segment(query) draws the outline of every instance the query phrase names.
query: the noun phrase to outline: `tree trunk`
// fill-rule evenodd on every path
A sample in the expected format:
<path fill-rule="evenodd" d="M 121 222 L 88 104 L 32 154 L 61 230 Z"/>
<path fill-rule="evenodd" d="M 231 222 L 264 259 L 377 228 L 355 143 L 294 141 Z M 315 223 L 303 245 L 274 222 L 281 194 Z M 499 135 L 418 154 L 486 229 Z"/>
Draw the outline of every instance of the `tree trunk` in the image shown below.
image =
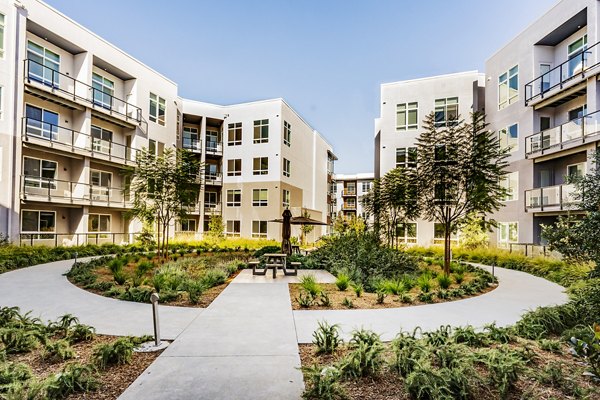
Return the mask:
<path fill-rule="evenodd" d="M 450 263 L 451 241 L 451 233 L 449 224 L 445 224 L 444 250 L 444 271 L 445 275 L 449 275 L 450 271 Z"/>

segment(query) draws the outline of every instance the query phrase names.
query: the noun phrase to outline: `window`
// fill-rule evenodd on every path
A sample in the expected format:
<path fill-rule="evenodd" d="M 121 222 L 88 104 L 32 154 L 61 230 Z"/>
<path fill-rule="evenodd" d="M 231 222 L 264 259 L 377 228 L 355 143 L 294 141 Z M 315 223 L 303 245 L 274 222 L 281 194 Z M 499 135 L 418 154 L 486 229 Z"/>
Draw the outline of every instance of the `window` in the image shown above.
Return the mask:
<path fill-rule="evenodd" d="M 240 159 L 231 159 L 227 161 L 228 168 L 227 175 L 230 176 L 240 176 L 241 174 L 242 164 L 242 160 Z"/>
<path fill-rule="evenodd" d="M 372 186 L 372 182 L 364 181 L 366 182 L 362 182 L 362 191 L 363 193 L 367 193 L 371 190 Z"/>
<path fill-rule="evenodd" d="M 498 225 L 498 242 L 503 243 L 518 243 L 518 222 L 499 222 Z"/>
<path fill-rule="evenodd" d="M 396 168 L 400 167 L 405 168 L 415 168 L 417 164 L 417 147 L 409 147 L 407 148 L 403 147 L 396 149 Z"/>
<path fill-rule="evenodd" d="M 418 102 L 413 102 L 411 103 L 404 103 L 396 105 L 396 130 L 401 131 L 417 129 L 418 127 Z"/>
<path fill-rule="evenodd" d="M 186 149 L 197 150 L 201 150 L 198 132 L 198 128 L 184 126 L 183 128 L 182 147 Z"/>
<path fill-rule="evenodd" d="M 500 110 L 518 101 L 519 91 L 518 84 L 519 86 L 518 77 L 518 65 L 513 67 L 506 72 L 499 76 L 498 85 L 498 106 L 499 110 Z"/>
<path fill-rule="evenodd" d="M 568 178 L 572 179 L 582 177 L 585 175 L 585 164 L 586 163 L 582 162 L 581 163 L 573 164 L 567 166 L 567 174 Z"/>
<path fill-rule="evenodd" d="M 397 237 L 399 242 L 406 243 L 417 243 L 417 223 L 399 223 L 397 229 Z"/>
<path fill-rule="evenodd" d="M 5 16 L 4 14 L 0 14 L 0 58 L 4 58 L 5 44 L 4 38 L 5 30 Z"/>
<path fill-rule="evenodd" d="M 26 105 L 26 130 L 28 134 L 51 140 L 58 140 L 58 126 L 59 114 L 30 105 Z"/>
<path fill-rule="evenodd" d="M 508 148 L 510 152 L 518 151 L 518 124 L 514 124 L 510 126 L 499 130 L 498 135 L 499 133 L 499 144 L 501 149 Z"/>
<path fill-rule="evenodd" d="M 93 103 L 109 110 L 113 108 L 114 86 L 114 82 L 96 73 L 92 73 L 92 81 Z"/>
<path fill-rule="evenodd" d="M 348 182 L 345 184 L 344 191 L 343 195 L 355 195 L 356 193 L 356 183 L 354 182 Z"/>
<path fill-rule="evenodd" d="M 241 206 L 241 190 L 239 189 L 230 189 L 228 190 L 227 191 L 227 201 L 226 205 L 229 207 L 237 207 Z"/>
<path fill-rule="evenodd" d="M 197 230 L 197 221 L 194 219 L 183 219 L 179 221 L 180 223 L 180 231 L 183 232 L 196 232 Z"/>
<path fill-rule="evenodd" d="M 287 159 L 283 158 L 283 175 L 286 177 L 290 177 L 291 175 L 291 161 Z"/>
<path fill-rule="evenodd" d="M 103 214 L 89 214 L 88 221 L 88 232 L 111 232 L 111 216 Z"/>
<path fill-rule="evenodd" d="M 157 155 L 157 145 L 155 140 L 149 139 L 148 151 L 150 154 Z"/>
<path fill-rule="evenodd" d="M 502 177 L 500 181 L 500 186 L 506 189 L 506 195 L 503 201 L 509 201 L 518 200 L 518 171 L 516 172 L 509 173 Z"/>
<path fill-rule="evenodd" d="M 95 151 L 108 154 L 111 149 L 111 144 L 113 136 L 113 132 L 97 126 L 92 125 L 91 128 L 92 146 L 92 150 Z"/>
<path fill-rule="evenodd" d="M 254 121 L 254 143 L 268 143 L 269 127 L 269 122 L 268 118 L 263 120 L 258 120 Z"/>
<path fill-rule="evenodd" d="M 282 192 L 282 203 L 283 207 L 289 208 L 290 206 L 290 191 L 285 189 L 283 189 Z"/>
<path fill-rule="evenodd" d="M 28 41 L 27 55 L 28 61 L 28 78 L 42 83 L 49 86 L 58 87 L 59 83 L 60 56 L 57 54 L 33 42 Z"/>
<path fill-rule="evenodd" d="M 160 125 L 165 126 L 166 110 L 166 103 L 165 99 L 158 96 L 156 94 L 150 93 L 149 110 L 149 118 L 151 122 L 156 122 Z"/>
<path fill-rule="evenodd" d="M 91 196 L 92 200 L 105 201 L 110 200 L 111 190 L 112 177 L 112 173 L 96 170 L 90 170 Z"/>
<path fill-rule="evenodd" d="M 226 223 L 226 233 L 225 231 L 226 236 L 240 237 L 241 235 L 241 224 L 240 220 L 227 220 Z"/>
<path fill-rule="evenodd" d="M 219 151 L 219 132 L 211 130 L 207 130 L 205 135 L 206 137 L 206 150 L 211 152 L 215 152 Z"/>
<path fill-rule="evenodd" d="M 434 223 L 434 243 L 438 243 L 443 242 L 444 238 L 445 240 L 445 235 L 444 226 L 442 223 Z M 451 241 L 457 241 L 458 239 L 458 233 L 451 233 L 450 238 Z"/>
<path fill-rule="evenodd" d="M 542 93 L 548 91 L 550 88 L 551 83 L 550 80 L 550 75 L 551 65 L 549 64 L 544 63 L 540 65 L 541 86 L 540 88 Z"/>
<path fill-rule="evenodd" d="M 55 232 L 56 226 L 56 213 L 52 211 L 39 211 L 23 210 L 21 214 L 22 221 L 21 222 L 21 230 L 23 233 L 36 232 Z M 35 238 L 41 239 L 48 238 L 52 238 L 52 236 L 39 235 Z"/>
<path fill-rule="evenodd" d="M 206 191 L 204 197 L 204 204 L 205 208 L 217 208 L 218 204 L 219 204 L 218 199 L 218 193 L 216 192 Z"/>
<path fill-rule="evenodd" d="M 435 126 L 440 127 L 449 126 L 456 123 L 458 119 L 458 97 L 451 97 L 453 98 L 435 99 Z"/>
<path fill-rule="evenodd" d="M 290 124 L 286 121 L 284 121 L 284 131 L 283 140 L 284 144 L 288 146 L 289 148 L 291 145 L 291 133 L 292 135 L 291 128 L 291 124 Z"/>
<path fill-rule="evenodd" d="M 582 118 L 587 112 L 587 104 L 582 106 L 569 110 L 568 115 L 569 121 L 577 120 Z M 581 122 L 582 121 L 574 121 L 580 126 Z"/>
<path fill-rule="evenodd" d="M 253 175 L 264 175 L 268 174 L 268 157 L 259 157 L 253 159 Z"/>
<path fill-rule="evenodd" d="M 268 189 L 253 189 L 252 205 L 255 206 L 268 206 Z"/>
<path fill-rule="evenodd" d="M 28 187 L 47 188 L 56 189 L 56 185 L 57 163 L 53 161 L 37 159 L 36 158 L 24 157 L 23 167 L 24 181 L 24 185 Z"/>
<path fill-rule="evenodd" d="M 241 145 L 242 143 L 242 124 L 243 123 L 240 122 L 236 123 L 232 123 L 228 124 L 228 145 L 230 146 Z"/>
<path fill-rule="evenodd" d="M 572 77 L 576 74 L 581 73 L 586 66 L 586 54 L 585 50 L 587 49 L 587 34 L 572 43 L 568 47 L 568 70 L 569 74 L 568 77 Z"/>
<path fill-rule="evenodd" d="M 267 236 L 267 221 L 252 221 L 252 237 L 255 238 L 266 238 Z"/>

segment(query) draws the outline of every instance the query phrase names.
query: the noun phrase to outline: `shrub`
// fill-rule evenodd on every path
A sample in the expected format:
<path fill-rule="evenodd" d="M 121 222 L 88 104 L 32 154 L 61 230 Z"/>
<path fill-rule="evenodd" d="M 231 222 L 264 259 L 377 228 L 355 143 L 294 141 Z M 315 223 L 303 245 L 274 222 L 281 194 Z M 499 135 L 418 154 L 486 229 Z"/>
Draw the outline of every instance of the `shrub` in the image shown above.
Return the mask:
<path fill-rule="evenodd" d="M 56 341 L 50 341 L 45 344 L 43 354 L 43 358 L 50 362 L 58 362 L 70 359 L 74 357 L 75 353 L 67 340 L 58 340 Z"/>
<path fill-rule="evenodd" d="M 535 310 L 525 313 L 519 321 L 515 325 L 515 330 L 518 335 L 525 338 L 534 340 L 551 335 L 559 335 L 565 330 L 578 324 L 580 320 L 580 311 L 575 303 L 571 302 L 563 305 L 548 307 L 540 307 Z"/>
<path fill-rule="evenodd" d="M 192 304 L 198 304 L 201 296 L 205 290 L 205 285 L 200 281 L 191 279 L 186 282 L 186 290 L 189 299 Z"/>
<path fill-rule="evenodd" d="M 438 286 L 442 289 L 448 289 L 450 286 L 452 282 L 450 276 L 449 276 L 445 274 L 441 273 L 442 274 L 438 274 L 437 278 Z"/>
<path fill-rule="evenodd" d="M 127 279 L 127 277 L 124 271 L 118 271 L 113 274 L 114 281 L 119 285 L 124 285 Z"/>
<path fill-rule="evenodd" d="M 588 365 L 590 373 L 594 375 L 596 379 L 600 379 L 600 324 L 595 324 L 591 329 L 593 333 L 593 339 L 586 342 L 577 338 L 571 338 L 571 344 L 574 354 L 578 357 L 582 358 Z"/>
<path fill-rule="evenodd" d="M 120 258 L 113 258 L 107 265 L 107 267 L 114 277 L 114 275 L 122 271 L 124 266 L 124 261 Z"/>
<path fill-rule="evenodd" d="M 433 302 L 433 293 L 423 292 L 418 295 L 418 300 L 425 303 L 429 303 Z"/>
<path fill-rule="evenodd" d="M 444 370 L 436 370 L 429 363 L 424 363 L 416 368 L 407 376 L 405 381 L 406 389 L 412 398 L 419 400 L 440 399 L 449 400 L 454 398 L 448 381 L 448 371 Z"/>
<path fill-rule="evenodd" d="M 487 334 L 487 336 L 490 340 L 501 343 L 508 343 L 514 340 L 514 332 L 512 328 L 508 327 L 498 327 L 495 323 L 491 323 L 484 326 L 484 330 Z"/>
<path fill-rule="evenodd" d="M 454 329 L 452 336 L 453 341 L 456 343 L 463 343 L 469 346 L 475 347 L 479 347 L 487 345 L 487 335 L 483 333 L 476 332 L 474 328 L 470 325 L 465 327 L 458 327 Z"/>
<path fill-rule="evenodd" d="M 405 304 L 412 304 L 413 302 L 413 298 L 411 294 L 407 293 L 403 293 L 400 297 L 400 301 Z"/>
<path fill-rule="evenodd" d="M 364 376 L 377 374 L 383 365 L 383 347 L 380 341 L 371 344 L 364 342 L 360 342 L 353 346 L 354 350 L 342 359 L 340 363 L 340 368 L 342 372 L 343 376 L 354 378 L 364 377 Z"/>
<path fill-rule="evenodd" d="M 321 306 L 326 307 L 330 307 L 331 305 L 331 301 L 328 294 L 324 291 L 322 291 L 319 295 L 319 302 Z"/>
<path fill-rule="evenodd" d="M 422 292 L 424 293 L 428 293 L 431 289 L 431 278 L 429 274 L 425 273 L 420 276 L 417 281 L 417 284 Z"/>
<path fill-rule="evenodd" d="M 352 300 L 346 297 L 344 297 L 344 299 L 342 301 L 342 305 L 345 307 L 350 309 L 355 307 L 354 306 Z"/>
<path fill-rule="evenodd" d="M 340 272 L 339 274 L 338 272 L 337 278 L 335 283 L 339 291 L 346 291 L 350 283 L 350 279 L 348 275 L 344 273 Z"/>
<path fill-rule="evenodd" d="M 67 332 L 66 339 L 71 343 L 77 343 L 94 339 L 95 335 L 95 328 L 87 325 L 81 324 L 77 324 L 69 328 Z"/>
<path fill-rule="evenodd" d="M 561 351 L 561 342 L 557 340 L 544 339 L 540 339 L 538 342 L 539 348 L 545 351 L 556 353 L 560 353 Z"/>
<path fill-rule="evenodd" d="M 48 399 L 53 400 L 63 399 L 71 394 L 81 392 L 87 392 L 95 390 L 99 385 L 94 368 L 90 365 L 84 365 L 77 363 L 73 363 L 66 366 L 60 373 L 55 375 L 48 379 L 46 391 Z"/>
<path fill-rule="evenodd" d="M 384 291 L 377 291 L 376 303 L 379 304 L 383 304 L 387 295 Z"/>
<path fill-rule="evenodd" d="M 4 345 L 4 350 L 7 354 L 22 353 L 29 352 L 36 348 L 39 342 L 36 336 L 36 332 L 28 330 L 16 328 L 5 328 L 0 331 L 0 340 Z"/>
<path fill-rule="evenodd" d="M 407 291 L 407 288 L 402 279 L 390 279 L 388 280 L 384 280 L 381 284 L 379 289 L 389 294 L 399 295 Z"/>
<path fill-rule="evenodd" d="M 341 373 L 339 369 L 331 366 L 325 367 L 315 366 L 302 368 L 307 382 L 305 390 L 302 395 L 302 398 L 308 400 L 342 400 L 347 398 L 345 393 L 339 384 Z"/>
<path fill-rule="evenodd" d="M 201 282 L 205 287 L 210 288 L 225 283 L 228 276 L 224 270 L 217 268 L 212 268 L 207 270 L 201 278 Z"/>
<path fill-rule="evenodd" d="M 361 297 L 362 294 L 364 289 L 363 285 L 360 283 L 356 283 L 352 285 L 353 290 L 357 297 Z"/>
<path fill-rule="evenodd" d="M 7 362 L 2 362 L 0 365 L 0 392 L 2 392 L 2 387 L 18 382 L 24 382 L 28 380 L 32 377 L 32 373 L 30 368 L 25 364 L 21 363 Z"/>
<path fill-rule="evenodd" d="M 352 331 L 351 338 L 349 344 L 351 348 L 356 348 L 360 346 L 360 344 L 364 343 L 370 346 L 373 346 L 377 344 L 381 344 L 381 340 L 379 335 L 374 332 L 370 330 L 360 328 L 362 329 Z"/>
<path fill-rule="evenodd" d="M 129 363 L 132 357 L 134 345 L 130 339 L 131 338 L 120 338 L 108 344 L 101 344 L 95 347 L 93 353 L 93 357 L 96 364 L 100 369 L 104 369 L 108 366 L 113 365 L 120 365 Z"/>
<path fill-rule="evenodd" d="M 150 262 L 148 261 L 144 261 L 140 263 L 135 267 L 135 275 L 138 277 L 142 277 L 152 270 L 155 266 Z"/>
<path fill-rule="evenodd" d="M 300 282 L 300 286 L 314 298 L 317 297 L 322 290 L 321 286 L 316 282 L 315 276 L 311 274 L 308 274 L 301 277 Z"/>
<path fill-rule="evenodd" d="M 502 398 L 505 398 L 508 392 L 513 386 L 518 379 L 518 374 L 525 368 L 525 363 L 518 354 L 505 348 L 495 348 L 491 349 L 487 349 L 479 354 L 478 361 L 485 365 L 489 372 L 489 380 L 499 391 Z"/>
<path fill-rule="evenodd" d="M 453 275 L 454 281 L 458 284 L 460 285 L 464 280 L 464 273 L 462 272 L 455 272 Z"/>
<path fill-rule="evenodd" d="M 300 293 L 296 300 L 297 300 L 298 304 L 303 308 L 308 308 L 312 306 L 314 302 L 314 297 L 309 293 L 304 290 L 300 292 Z"/>
<path fill-rule="evenodd" d="M 135 302 L 146 303 L 150 302 L 150 297 L 154 291 L 151 287 L 131 287 L 121 293 L 118 297 L 121 300 L 130 301 Z"/>
<path fill-rule="evenodd" d="M 313 342 L 317 347 L 317 354 L 325 353 L 326 354 L 333 354 L 338 347 L 342 342 L 341 338 L 339 336 L 339 324 L 330 325 L 325 321 L 321 321 L 323 322 L 318 322 L 318 326 L 317 330 L 313 334 Z"/>

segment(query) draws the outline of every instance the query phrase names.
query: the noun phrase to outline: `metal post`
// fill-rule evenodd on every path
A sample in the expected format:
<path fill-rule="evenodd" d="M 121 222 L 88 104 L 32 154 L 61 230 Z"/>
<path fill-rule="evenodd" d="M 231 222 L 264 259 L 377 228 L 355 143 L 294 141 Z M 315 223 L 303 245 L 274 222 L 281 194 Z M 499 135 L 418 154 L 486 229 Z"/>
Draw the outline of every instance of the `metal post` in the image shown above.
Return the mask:
<path fill-rule="evenodd" d="M 495 260 L 492 264 L 492 274 L 495 278 Z"/>
<path fill-rule="evenodd" d="M 150 298 L 152 304 L 153 314 L 154 335 L 155 337 L 155 346 L 160 346 L 161 344 L 160 331 L 159 323 L 158 306 L 159 297 L 158 293 L 152 293 L 151 297 Z"/>
<path fill-rule="evenodd" d="M 76 252 L 74 252 L 74 263 L 78 263 L 77 262 L 78 253 Z"/>

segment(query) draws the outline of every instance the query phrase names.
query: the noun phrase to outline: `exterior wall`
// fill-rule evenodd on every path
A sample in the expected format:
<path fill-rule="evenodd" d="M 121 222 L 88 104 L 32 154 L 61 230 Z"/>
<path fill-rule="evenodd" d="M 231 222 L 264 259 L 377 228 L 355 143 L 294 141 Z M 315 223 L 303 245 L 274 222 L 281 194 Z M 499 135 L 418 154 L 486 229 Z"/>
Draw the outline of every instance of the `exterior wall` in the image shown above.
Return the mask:
<path fill-rule="evenodd" d="M 336 205 L 335 209 L 336 215 L 341 215 L 345 217 L 349 217 L 353 216 L 358 217 L 362 217 L 369 225 L 373 223 L 373 216 L 367 214 L 362 205 L 362 197 L 367 194 L 373 184 L 374 176 L 372 173 L 361 173 L 356 175 L 338 174 L 334 176 L 336 189 L 335 192 Z M 354 183 L 356 188 L 354 196 L 344 196 L 344 189 L 349 183 Z M 355 210 L 348 211 L 344 210 L 344 200 L 353 199 L 356 205 Z M 363 190 L 363 183 L 366 184 L 365 190 Z"/>

